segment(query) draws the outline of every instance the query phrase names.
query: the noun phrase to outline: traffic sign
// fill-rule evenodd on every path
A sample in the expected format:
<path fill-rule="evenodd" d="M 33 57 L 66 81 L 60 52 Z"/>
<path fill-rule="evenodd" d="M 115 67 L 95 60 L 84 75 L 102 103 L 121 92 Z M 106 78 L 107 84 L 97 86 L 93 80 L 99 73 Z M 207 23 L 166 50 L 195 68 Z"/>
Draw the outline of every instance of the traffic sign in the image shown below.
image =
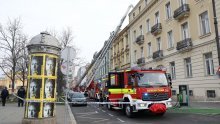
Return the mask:
<path fill-rule="evenodd" d="M 64 61 L 64 62 L 70 60 L 68 61 L 72 61 L 76 56 L 76 50 L 72 47 L 67 46 L 67 47 L 62 50 L 61 53 L 61 59 L 65 60 Z M 69 51 L 69 55 L 68 53 Z"/>

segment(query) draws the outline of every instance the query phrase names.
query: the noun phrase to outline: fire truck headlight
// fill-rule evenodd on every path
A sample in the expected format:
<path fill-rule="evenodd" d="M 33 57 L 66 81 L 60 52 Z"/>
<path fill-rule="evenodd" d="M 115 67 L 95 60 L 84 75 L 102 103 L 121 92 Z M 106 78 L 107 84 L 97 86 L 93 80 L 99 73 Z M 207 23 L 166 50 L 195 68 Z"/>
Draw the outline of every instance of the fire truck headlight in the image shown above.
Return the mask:
<path fill-rule="evenodd" d="M 144 96 L 147 97 L 148 97 L 148 93 L 144 93 Z"/>
<path fill-rule="evenodd" d="M 139 107 L 146 107 L 148 105 L 145 103 L 139 103 Z"/>

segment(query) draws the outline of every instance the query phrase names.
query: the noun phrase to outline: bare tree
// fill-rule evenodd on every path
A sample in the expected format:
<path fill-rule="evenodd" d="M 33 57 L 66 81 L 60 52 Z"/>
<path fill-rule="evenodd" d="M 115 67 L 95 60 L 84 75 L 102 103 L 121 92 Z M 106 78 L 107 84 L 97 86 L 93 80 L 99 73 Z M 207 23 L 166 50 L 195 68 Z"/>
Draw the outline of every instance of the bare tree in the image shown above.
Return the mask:
<path fill-rule="evenodd" d="M 23 87 L 26 80 L 27 80 L 28 70 L 28 54 L 26 46 L 27 42 L 27 39 L 25 35 L 24 37 L 21 43 L 22 43 L 22 52 L 20 52 L 20 56 L 21 56 L 19 60 L 18 61 L 17 66 L 18 64 L 18 72 L 16 76 L 17 76 L 17 78 L 21 80 L 23 84 Z"/>
<path fill-rule="evenodd" d="M 46 33 L 47 32 L 54 37 L 58 39 L 58 33 L 54 28 L 52 29 L 46 29 Z"/>
<path fill-rule="evenodd" d="M 6 75 L 11 79 L 12 85 L 12 92 L 14 92 L 14 85 L 16 76 L 15 76 L 18 71 L 17 67 L 17 63 L 20 58 L 21 58 L 20 54 L 24 48 L 22 45 L 22 42 L 27 39 L 26 38 L 22 32 L 22 27 L 21 23 L 20 18 L 19 18 L 11 20 L 9 19 L 8 23 L 5 27 L 5 29 L 0 23 L 0 48 L 2 51 L 4 55 L 2 59 L 1 57 L 0 67 L 4 73 Z"/>
<path fill-rule="evenodd" d="M 73 46 L 72 43 L 73 43 L 73 39 L 74 39 L 72 31 L 70 27 L 67 27 L 67 28 L 63 30 L 59 38 L 59 39 L 61 42 L 62 49 L 63 48 L 65 48 L 67 46 Z"/>
<path fill-rule="evenodd" d="M 74 59 L 72 60 L 71 60 L 75 67 L 78 66 L 80 66 L 86 63 L 83 60 L 82 62 L 82 58 L 78 57 L 79 48 L 78 50 L 73 44 L 73 40 L 74 38 L 73 33 L 70 27 L 67 27 L 66 29 L 65 27 L 61 33 L 56 33 L 58 32 L 54 29 L 48 30 L 49 33 L 53 36 L 57 38 L 61 43 L 62 50 L 63 49 L 64 49 L 68 46 L 70 46 L 75 49 L 75 53 L 73 54 L 76 54 Z M 61 68 L 58 68 L 58 87 L 61 87 L 57 89 L 58 91 L 58 95 L 61 95 L 62 93 L 62 89 L 64 88 L 65 90 L 66 86 L 66 82 L 65 78 L 66 76 L 62 74 L 61 70 L 59 69 Z M 61 67 L 61 66 L 63 62 L 63 61 L 61 58 L 58 64 L 58 67 Z M 57 35 L 58 34 L 60 35 Z"/>

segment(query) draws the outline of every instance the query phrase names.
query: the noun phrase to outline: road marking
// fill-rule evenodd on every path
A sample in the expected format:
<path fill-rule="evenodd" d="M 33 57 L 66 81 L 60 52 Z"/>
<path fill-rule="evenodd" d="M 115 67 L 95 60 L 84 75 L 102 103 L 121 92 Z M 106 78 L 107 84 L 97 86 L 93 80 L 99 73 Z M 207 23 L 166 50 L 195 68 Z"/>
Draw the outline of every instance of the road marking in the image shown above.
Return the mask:
<path fill-rule="evenodd" d="M 102 112 L 107 112 L 103 110 L 102 110 Z"/>
<path fill-rule="evenodd" d="M 104 120 L 100 120 L 92 122 L 93 123 L 95 123 L 105 121 L 110 120 L 108 119 L 102 119 Z"/>
<path fill-rule="evenodd" d="M 116 118 L 121 122 L 126 122 L 122 120 L 118 118 Z"/>
<path fill-rule="evenodd" d="M 75 113 L 78 114 L 84 114 L 89 115 L 98 113 L 98 111 L 94 111 L 96 112 L 92 112 L 80 113 Z"/>
<path fill-rule="evenodd" d="M 76 117 L 81 118 L 89 119 L 94 120 L 96 120 L 91 123 L 95 123 L 109 120 L 110 119 L 103 118 L 99 118 L 89 117 L 89 115 L 97 114 L 99 112 L 96 111 L 94 112 L 80 113 L 76 113 L 80 115 Z"/>
<path fill-rule="evenodd" d="M 113 116 L 115 115 L 109 114 L 107 115 Z"/>

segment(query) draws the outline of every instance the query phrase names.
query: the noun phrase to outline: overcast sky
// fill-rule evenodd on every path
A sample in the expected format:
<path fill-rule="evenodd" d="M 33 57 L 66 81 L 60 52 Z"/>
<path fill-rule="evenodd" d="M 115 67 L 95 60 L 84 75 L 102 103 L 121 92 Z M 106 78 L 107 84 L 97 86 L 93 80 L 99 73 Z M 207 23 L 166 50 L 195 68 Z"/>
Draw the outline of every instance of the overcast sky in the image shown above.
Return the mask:
<path fill-rule="evenodd" d="M 74 37 L 74 45 L 80 49 L 80 57 L 85 59 L 88 62 L 90 62 L 95 51 L 99 51 L 102 47 L 104 43 L 104 41 L 108 39 L 111 31 L 115 30 L 125 12 L 130 4 L 136 5 L 139 0 L 0 0 L 0 23 L 5 25 L 9 18 L 12 19 L 20 17 L 23 25 L 23 31 L 31 38 L 41 32 L 46 30 L 53 29 L 60 32 L 66 27 L 71 27 Z M 124 25 L 128 25 L 128 20 L 126 20 Z"/>

